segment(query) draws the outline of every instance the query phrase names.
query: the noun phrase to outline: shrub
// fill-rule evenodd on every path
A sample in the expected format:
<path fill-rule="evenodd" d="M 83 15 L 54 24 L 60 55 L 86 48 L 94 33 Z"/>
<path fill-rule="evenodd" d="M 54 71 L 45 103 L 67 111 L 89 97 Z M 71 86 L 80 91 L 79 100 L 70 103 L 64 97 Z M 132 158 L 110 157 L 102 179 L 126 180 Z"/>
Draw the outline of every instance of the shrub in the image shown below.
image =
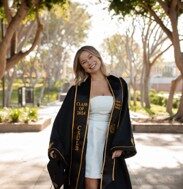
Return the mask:
<path fill-rule="evenodd" d="M 37 108 L 27 107 L 25 108 L 18 108 L 6 109 L 8 108 L 0 110 L 0 122 L 23 122 L 28 123 L 30 121 L 37 121 L 38 119 L 38 110 Z"/>
<path fill-rule="evenodd" d="M 22 109 L 21 118 L 22 121 L 26 123 L 30 122 L 31 121 L 37 121 L 38 119 L 38 109 L 36 108 L 26 107 Z"/>
<path fill-rule="evenodd" d="M 19 122 L 20 120 L 20 115 L 21 111 L 18 109 L 11 109 L 9 115 L 10 121 L 13 122 Z"/>
<path fill-rule="evenodd" d="M 3 121 L 3 113 L 4 112 L 0 111 L 0 123 L 4 122 Z"/>
<path fill-rule="evenodd" d="M 151 90 L 149 95 L 150 99 L 150 102 L 153 104 L 163 106 L 165 107 L 166 105 L 166 101 L 167 99 L 163 96 L 159 94 L 154 90 Z"/>
<path fill-rule="evenodd" d="M 9 109 L 7 108 L 2 108 L 4 109 L 0 109 L 0 123 L 7 121 L 8 121 L 8 119 Z"/>
<path fill-rule="evenodd" d="M 35 108 L 29 108 L 28 113 L 29 122 L 30 121 L 34 121 L 38 120 L 38 110 Z"/>
<path fill-rule="evenodd" d="M 140 91 L 136 91 L 136 100 L 139 101 L 140 101 L 141 97 Z M 134 94 L 132 93 L 130 97 L 131 97 L 131 100 L 134 100 Z"/>
<path fill-rule="evenodd" d="M 180 101 L 179 99 L 174 99 L 173 102 L 173 108 L 178 108 Z"/>
<path fill-rule="evenodd" d="M 138 111 L 141 109 L 140 103 L 136 103 L 138 104 L 134 105 L 133 101 L 130 101 L 130 110 L 137 112 Z"/>

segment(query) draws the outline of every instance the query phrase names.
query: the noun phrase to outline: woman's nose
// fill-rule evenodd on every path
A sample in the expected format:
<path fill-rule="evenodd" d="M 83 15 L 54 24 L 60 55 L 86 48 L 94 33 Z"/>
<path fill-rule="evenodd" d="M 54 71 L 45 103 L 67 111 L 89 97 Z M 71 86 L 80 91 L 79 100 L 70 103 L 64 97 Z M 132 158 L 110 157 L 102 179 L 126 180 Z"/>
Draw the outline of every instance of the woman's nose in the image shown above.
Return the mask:
<path fill-rule="evenodd" d="M 90 60 L 88 60 L 88 64 L 91 65 L 92 63 L 92 61 Z"/>

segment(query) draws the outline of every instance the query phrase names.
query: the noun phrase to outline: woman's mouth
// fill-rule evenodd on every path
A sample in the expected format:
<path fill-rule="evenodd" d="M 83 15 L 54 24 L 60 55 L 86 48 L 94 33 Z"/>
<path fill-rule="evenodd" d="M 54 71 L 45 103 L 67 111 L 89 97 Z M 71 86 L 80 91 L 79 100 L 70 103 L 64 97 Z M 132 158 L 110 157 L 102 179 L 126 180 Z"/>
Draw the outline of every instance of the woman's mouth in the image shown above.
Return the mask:
<path fill-rule="evenodd" d="M 94 64 L 89 68 L 91 69 L 95 68 L 96 64 Z"/>

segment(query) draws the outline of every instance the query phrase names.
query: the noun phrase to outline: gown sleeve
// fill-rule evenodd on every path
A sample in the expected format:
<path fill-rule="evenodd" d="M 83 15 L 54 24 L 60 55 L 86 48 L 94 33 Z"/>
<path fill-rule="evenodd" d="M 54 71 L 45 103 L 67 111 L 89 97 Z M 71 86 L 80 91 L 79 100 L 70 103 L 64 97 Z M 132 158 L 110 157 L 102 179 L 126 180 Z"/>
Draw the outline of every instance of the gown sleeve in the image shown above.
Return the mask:
<path fill-rule="evenodd" d="M 66 165 L 68 165 L 68 161 L 70 150 L 71 136 L 71 132 L 73 115 L 73 107 L 75 92 L 75 86 L 72 86 L 68 91 L 66 96 L 58 113 L 54 121 L 51 133 L 48 151 L 48 155 L 49 159 L 55 159 L 60 160 Z"/>
<path fill-rule="evenodd" d="M 119 125 L 117 130 L 114 136 L 112 144 L 111 151 L 113 152 L 116 150 L 121 150 L 123 151 L 122 155 L 124 158 L 128 158 L 135 155 L 136 154 L 136 150 L 134 140 L 130 118 L 128 103 L 128 87 L 126 82 L 124 79 L 120 78 L 122 86 L 123 96 L 122 108 L 121 111 L 119 121 Z"/>

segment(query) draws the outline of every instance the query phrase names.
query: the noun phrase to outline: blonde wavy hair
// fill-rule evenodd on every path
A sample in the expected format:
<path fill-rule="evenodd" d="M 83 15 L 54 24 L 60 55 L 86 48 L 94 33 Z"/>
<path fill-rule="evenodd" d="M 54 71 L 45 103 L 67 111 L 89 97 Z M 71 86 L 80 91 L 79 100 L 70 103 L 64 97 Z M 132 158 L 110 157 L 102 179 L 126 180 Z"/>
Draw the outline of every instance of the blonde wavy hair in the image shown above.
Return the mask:
<path fill-rule="evenodd" d="M 79 58 L 82 52 L 85 51 L 86 51 L 97 57 L 101 62 L 101 70 L 104 75 L 106 76 L 109 74 L 107 74 L 105 65 L 99 52 L 92 46 L 84 46 L 80 48 L 76 53 L 75 58 L 74 56 L 74 61 L 73 68 L 75 76 L 74 83 L 75 85 L 79 85 L 83 82 L 89 77 L 89 73 L 85 72 L 85 71 L 80 64 L 80 62 Z"/>

